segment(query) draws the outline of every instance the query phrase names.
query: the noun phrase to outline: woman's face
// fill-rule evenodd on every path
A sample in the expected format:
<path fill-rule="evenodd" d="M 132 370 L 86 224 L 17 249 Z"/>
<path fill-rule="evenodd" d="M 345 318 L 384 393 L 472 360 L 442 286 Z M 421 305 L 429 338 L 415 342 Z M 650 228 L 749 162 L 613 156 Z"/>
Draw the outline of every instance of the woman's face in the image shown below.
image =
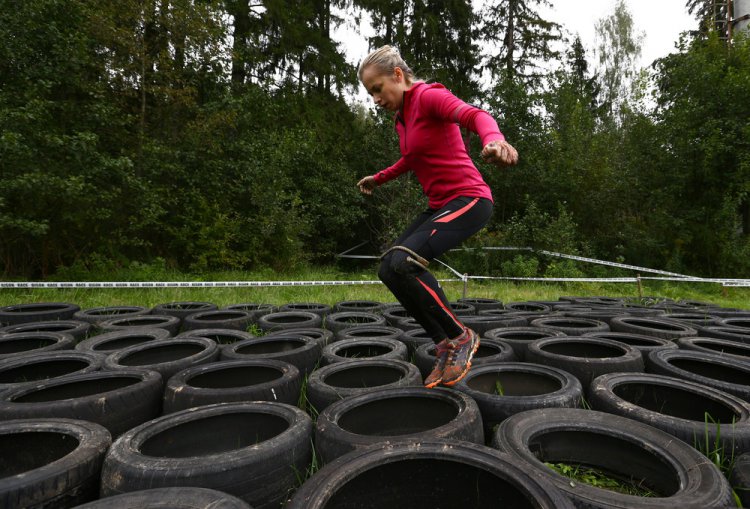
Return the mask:
<path fill-rule="evenodd" d="M 411 87 L 407 85 L 403 71 L 398 67 L 395 68 L 392 74 L 386 74 L 380 73 L 372 64 L 363 70 L 361 79 L 362 83 L 368 92 L 373 98 L 376 105 L 391 111 L 397 111 L 401 107 L 403 100 L 403 92 Z"/>

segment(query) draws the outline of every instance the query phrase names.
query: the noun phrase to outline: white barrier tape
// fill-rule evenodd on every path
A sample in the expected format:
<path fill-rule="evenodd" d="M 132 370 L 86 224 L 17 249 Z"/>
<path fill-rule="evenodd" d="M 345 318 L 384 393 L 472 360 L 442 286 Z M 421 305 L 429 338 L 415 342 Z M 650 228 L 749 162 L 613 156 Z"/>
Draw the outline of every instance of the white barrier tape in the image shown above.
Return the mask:
<path fill-rule="evenodd" d="M 528 247 L 511 247 L 505 246 L 503 247 L 458 248 L 450 251 L 492 250 L 499 251 L 529 251 L 549 256 L 562 258 L 602 265 L 639 271 L 683 278 L 691 278 L 693 277 L 671 272 L 625 264 L 601 260 L 579 256 L 560 253 L 544 250 L 538 250 Z"/>
<path fill-rule="evenodd" d="M 499 280 L 522 281 L 555 282 L 605 282 L 628 283 L 636 283 L 639 279 L 633 277 L 611 278 L 592 278 L 552 277 L 505 277 L 483 276 L 467 276 L 467 279 L 472 280 Z"/>
<path fill-rule="evenodd" d="M 0 282 L 0 289 L 54 289 L 77 288 L 210 288 L 245 287 L 276 287 L 299 286 L 329 286 L 383 284 L 378 280 L 360 280 L 356 281 L 240 281 L 218 282 Z M 463 281 L 463 279 L 441 279 L 440 282 L 456 282 Z"/>

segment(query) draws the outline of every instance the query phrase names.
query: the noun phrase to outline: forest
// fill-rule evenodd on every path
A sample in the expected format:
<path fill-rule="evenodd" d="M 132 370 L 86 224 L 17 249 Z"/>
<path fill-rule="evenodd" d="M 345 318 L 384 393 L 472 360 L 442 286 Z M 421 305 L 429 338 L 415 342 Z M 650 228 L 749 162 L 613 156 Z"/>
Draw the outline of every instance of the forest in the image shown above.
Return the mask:
<path fill-rule="evenodd" d="M 373 197 L 361 197 L 355 184 L 361 178 L 392 164 L 399 156 L 392 115 L 352 99 L 357 92 L 356 66 L 333 36 L 341 26 L 371 20 L 370 48 L 394 44 L 421 79 L 443 83 L 460 98 L 488 109 L 521 156 L 518 166 L 501 170 L 481 162 L 477 136 L 471 137 L 472 155 L 493 191 L 496 207 L 492 221 L 469 245 L 531 247 L 700 276 L 750 277 L 750 39 L 746 33 L 723 34 L 708 1 L 686 0 L 685 8 L 696 16 L 695 31 L 683 34 L 674 52 L 642 69 L 635 66 L 641 37 L 623 0 L 596 26 L 600 44 L 590 56 L 579 40 L 540 14 L 547 0 L 249 0 L 0 0 L 0 241 L 0 262 L 6 278 L 47 278 L 66 268 L 98 268 L 150 262 L 185 271 L 270 269 L 280 271 L 306 264 L 332 264 L 336 254 L 365 241 L 368 253 L 375 254 L 426 204 L 416 181 L 405 176 L 378 189 Z M 543 262 L 518 254 L 473 260 L 475 273 L 571 276 L 591 274 L 571 262 Z"/>

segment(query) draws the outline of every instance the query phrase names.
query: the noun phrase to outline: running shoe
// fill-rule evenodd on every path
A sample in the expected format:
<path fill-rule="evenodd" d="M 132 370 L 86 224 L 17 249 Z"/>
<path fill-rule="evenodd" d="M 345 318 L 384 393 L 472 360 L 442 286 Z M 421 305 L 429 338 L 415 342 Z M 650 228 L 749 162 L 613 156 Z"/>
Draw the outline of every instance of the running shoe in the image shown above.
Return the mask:
<path fill-rule="evenodd" d="M 474 354 L 478 349 L 480 342 L 478 335 L 473 330 L 466 328 L 463 334 L 456 339 L 448 341 L 449 347 L 449 353 L 443 371 L 441 384 L 449 387 L 454 385 L 466 376 L 471 367 L 471 361 Z"/>

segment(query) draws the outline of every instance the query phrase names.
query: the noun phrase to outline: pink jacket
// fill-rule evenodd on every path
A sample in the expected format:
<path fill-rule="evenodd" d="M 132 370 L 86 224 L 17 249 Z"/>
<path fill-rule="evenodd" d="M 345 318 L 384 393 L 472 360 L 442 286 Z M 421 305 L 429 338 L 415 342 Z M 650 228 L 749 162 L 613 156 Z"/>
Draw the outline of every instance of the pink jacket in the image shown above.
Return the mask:
<path fill-rule="evenodd" d="M 385 183 L 410 170 L 414 172 L 428 198 L 430 209 L 438 209 L 459 196 L 481 197 L 493 200 L 490 189 L 468 155 L 460 130 L 459 125 L 479 134 L 483 146 L 492 141 L 505 140 L 495 121 L 486 111 L 467 104 L 456 97 L 441 84 L 417 82 L 405 92 L 402 109 L 396 115 L 395 126 L 400 138 L 400 149 L 402 156 L 395 164 L 373 175 L 378 185 Z"/>

